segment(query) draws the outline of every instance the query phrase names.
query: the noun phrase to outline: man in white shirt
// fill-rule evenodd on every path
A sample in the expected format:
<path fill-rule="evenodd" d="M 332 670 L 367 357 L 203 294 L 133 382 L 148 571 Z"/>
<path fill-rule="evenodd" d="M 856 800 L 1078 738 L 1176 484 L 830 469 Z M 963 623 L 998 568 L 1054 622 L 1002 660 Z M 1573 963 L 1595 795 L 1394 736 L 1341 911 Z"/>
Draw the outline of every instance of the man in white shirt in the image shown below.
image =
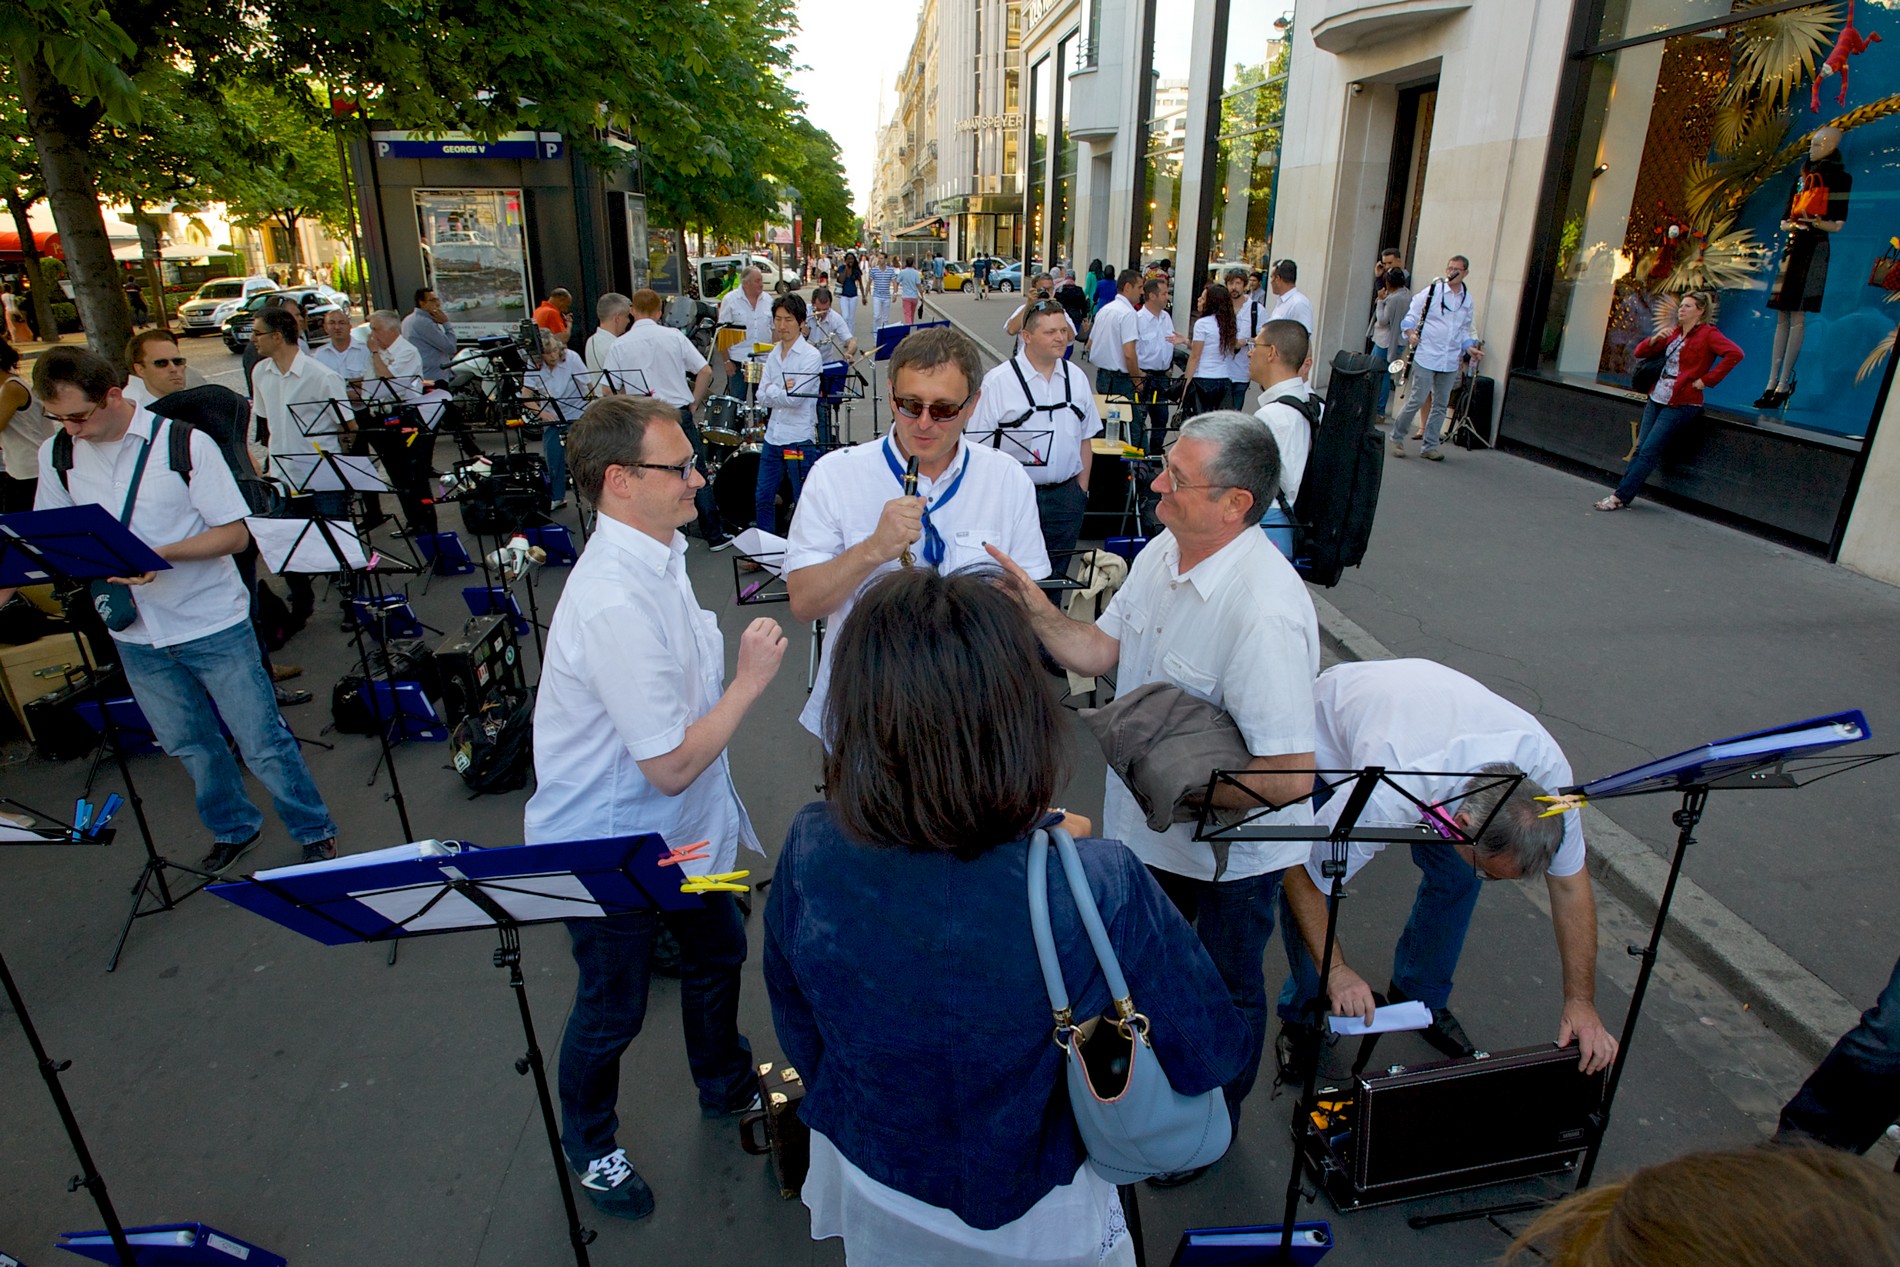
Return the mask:
<path fill-rule="evenodd" d="M 1135 558 L 1126 582 L 1094 625 L 1065 617 L 1012 561 L 998 556 L 1049 655 L 1070 671 L 1093 676 L 1114 671 L 1121 696 L 1149 683 L 1167 683 L 1231 715 L 1251 753 L 1249 785 L 1270 803 L 1287 806 L 1265 820 L 1282 826 L 1310 823 L 1314 762 L 1312 687 L 1320 656 L 1317 618 L 1302 581 L 1255 527 L 1273 494 L 1280 459 L 1269 432 L 1247 416 L 1222 410 L 1187 421 L 1152 486 L 1161 496 L 1156 513 L 1166 529 Z M 1102 836 L 1121 840 L 1143 861 L 1198 933 L 1252 1032 L 1248 1068 L 1225 1091 L 1235 1114 L 1258 1074 L 1270 1013 L 1262 960 L 1273 926 L 1281 873 L 1308 857 L 1304 842 L 1234 841 L 1219 875 L 1212 847 L 1194 840 L 1191 821 L 1155 833 L 1129 790 L 1111 770 L 1107 782 Z M 1236 789 L 1224 789 L 1216 804 L 1258 810 L 1261 805 Z"/>
<path fill-rule="evenodd" d="M 348 446 L 345 434 L 351 423 L 349 392 L 343 378 L 298 348 L 296 321 L 288 309 L 281 307 L 261 309 L 253 319 L 253 342 L 263 358 L 253 372 L 253 410 L 259 434 L 266 436 L 271 450 L 277 454 L 307 454 L 314 451 L 340 452 Z"/>
<path fill-rule="evenodd" d="M 1388 1002 L 1417 1000 L 1433 1010 L 1427 1040 L 1449 1055 L 1469 1055 L 1473 1044 L 1446 1005 L 1482 881 L 1544 877 L 1561 966 L 1562 1007 L 1556 1043 L 1578 1042 L 1584 1073 L 1608 1068 L 1618 1047 L 1595 1010 L 1596 916 L 1578 810 L 1545 817 L 1548 806 L 1535 799 L 1573 784 L 1572 768 L 1554 739 L 1534 717 L 1467 676 L 1430 660 L 1402 659 L 1339 664 L 1320 676 L 1314 688 L 1318 769 L 1346 770 L 1378 765 L 1395 772 L 1397 784 L 1431 809 L 1424 811 L 1388 784 L 1379 784 L 1357 822 L 1386 828 L 1426 824 L 1436 834 L 1410 850 L 1422 874 L 1410 917 L 1395 951 Z M 1320 844 L 1304 867 L 1289 871 L 1283 893 L 1294 918 L 1285 938 L 1294 973 L 1279 1001 L 1283 1023 L 1313 1026 L 1304 1006 L 1319 995 L 1318 976 L 1309 953 L 1324 946 L 1327 844 Z M 1334 1014 L 1372 1018 L 1372 989 L 1351 967 L 1336 941 L 1327 994 Z M 1385 846 L 1353 841 L 1345 857 L 1348 880 Z M 1341 787 L 1315 811 L 1318 823 L 1335 825 L 1348 798 Z M 1469 845 L 1443 827 L 1446 819 L 1479 843 Z M 1509 776 L 1528 776 L 1511 789 Z M 1409 778 L 1402 771 L 1435 772 Z"/>
<path fill-rule="evenodd" d="M 1278 498 L 1262 520 L 1262 527 L 1281 553 L 1292 560 L 1295 547 L 1290 508 L 1295 508 L 1321 405 L 1299 372 L 1309 354 L 1310 342 L 1306 330 L 1295 321 L 1270 320 L 1253 342 L 1248 361 L 1251 378 L 1261 389 L 1256 415 L 1273 432 L 1281 458 Z"/>
<path fill-rule="evenodd" d="M 128 342 L 126 357 L 130 372 L 123 391 L 124 397 L 143 409 L 164 397 L 187 386 L 187 361 L 172 333 L 160 327 L 136 333 Z M 18 478 L 25 479 L 32 477 L 23 471 Z"/>
<path fill-rule="evenodd" d="M 1237 332 L 1243 343 L 1250 342 L 1271 317 L 1270 310 L 1263 301 L 1259 290 L 1249 290 L 1253 275 L 1245 266 L 1236 265 L 1225 270 L 1222 275 L 1222 282 L 1233 301 Z"/>
<path fill-rule="evenodd" d="M 832 291 L 823 285 L 814 288 L 805 337 L 818 351 L 825 368 L 823 394 L 818 403 L 818 439 L 828 446 L 835 441 L 834 412 L 844 393 L 848 366 L 858 358 L 858 345 L 849 322 L 836 308 Z"/>
<path fill-rule="evenodd" d="M 1035 487 L 1037 510 L 1045 551 L 1052 561 L 1074 552 L 1086 509 L 1093 454 L 1090 440 L 1104 431 L 1085 372 L 1062 356 L 1072 337 L 1066 313 L 1053 299 L 1033 303 L 1025 319 L 1020 352 L 985 375 L 977 404 L 965 429 L 970 443 L 997 449 L 1022 463 Z"/>
<path fill-rule="evenodd" d="M 742 337 L 728 348 L 727 387 L 729 394 L 739 395 L 743 392 L 732 390 L 743 382 L 742 366 L 753 356 L 753 345 L 772 343 L 772 315 L 770 299 L 765 293 L 762 272 L 756 267 L 748 267 L 743 273 L 740 285 L 727 293 L 719 308 L 718 323 L 723 326 L 738 326 L 744 330 Z"/>
<path fill-rule="evenodd" d="M 1117 278 L 1118 289 L 1116 298 L 1095 312 L 1089 338 L 1088 359 L 1096 370 L 1096 390 L 1106 397 L 1133 400 L 1133 374 L 1137 371 L 1135 319 L 1136 302 L 1144 279 L 1139 271 L 1127 268 Z"/>
<path fill-rule="evenodd" d="M 399 496 L 411 533 L 432 534 L 438 530 L 438 517 L 430 484 L 438 425 L 448 396 L 423 382 L 419 352 L 400 334 L 401 322 L 394 310 L 380 310 L 370 314 L 368 337 L 372 378 L 383 381 L 370 389 L 379 399 L 395 401 L 399 409 L 375 411 L 396 420 L 372 433 L 371 443 L 382 458 L 388 480 Z"/>
<path fill-rule="evenodd" d="M 617 396 L 593 401 L 570 433 L 570 457 L 579 493 L 599 510 L 597 525 L 563 590 L 550 625 L 533 724 L 537 787 L 524 812 L 524 841 L 531 844 L 657 833 L 671 850 L 707 842 L 707 856 L 678 864 L 681 877 L 733 872 L 742 847 L 760 854 L 757 837 L 733 786 L 726 749 L 739 724 L 778 671 L 787 644 L 775 620 L 754 619 L 741 636 L 734 682 L 723 690 L 724 642 L 714 614 L 701 608 L 686 573 L 681 525 L 693 520 L 695 491 L 704 482 L 673 407 L 658 399 Z M 703 1117 L 721 1118 L 756 1105 L 751 1049 L 738 1027 L 740 975 L 748 947 L 741 915 L 731 893 L 707 893 L 695 909 L 625 913 L 568 922 L 580 980 L 558 1055 L 564 1150 L 595 1206 L 616 1217 L 642 1219 L 654 1209 L 654 1197 L 615 1140 L 621 1057 L 644 1024 L 656 927 L 664 922 L 681 946 L 681 1002 L 688 1055 Z"/>
<path fill-rule="evenodd" d="M 610 292 L 601 296 L 597 302 L 597 329 L 587 340 L 584 352 L 584 361 L 587 371 L 598 372 L 605 367 L 605 353 L 631 325 L 633 320 L 630 298 L 617 292 Z"/>
<path fill-rule="evenodd" d="M 778 534 L 776 500 L 781 484 L 788 485 L 788 503 L 795 508 L 806 477 L 820 454 L 815 446 L 817 421 L 816 410 L 823 366 L 820 354 L 801 335 L 808 314 L 804 300 L 794 293 L 775 298 L 773 304 L 775 344 L 766 359 L 756 398 L 770 409 L 755 486 L 755 524 L 762 532 Z"/>
<path fill-rule="evenodd" d="M 250 598 L 232 558 L 248 544 L 247 506 L 215 441 L 195 430 L 189 439 L 190 475 L 173 470 L 168 455 L 170 426 L 124 397 L 110 363 L 84 347 L 67 345 L 44 352 L 34 366 L 34 392 L 49 419 L 62 427 L 40 447 L 36 510 L 96 503 L 118 516 L 132 496 L 128 528 L 172 567 L 124 579 L 136 611 L 130 624 L 111 632 L 128 683 L 161 748 L 184 763 L 194 782 L 198 812 L 214 841 L 200 868 L 209 875 L 223 875 L 259 838 L 265 817 L 245 793 L 243 776 L 219 727 L 222 718 L 252 774 L 271 792 L 278 813 L 306 863 L 334 858 L 336 827 L 281 714 L 250 620 Z"/>
<path fill-rule="evenodd" d="M 874 577 L 899 566 L 928 566 L 944 572 L 989 560 L 984 546 L 993 543 L 1020 560 L 1031 576 L 1046 577 L 1050 569 L 1037 516 L 1034 490 L 1022 466 L 1004 453 L 967 443 L 963 433 L 979 397 L 980 363 L 975 343 L 952 327 L 934 327 L 908 335 L 895 350 L 887 368 L 892 427 L 880 441 L 838 450 L 817 463 L 809 474 L 791 527 L 784 567 L 792 615 L 798 621 L 828 620 L 838 627 L 847 617 L 856 596 Z M 822 739 L 831 647 L 829 640 L 800 723 Z M 914 495 L 905 492 L 907 463 L 916 459 L 918 476 Z"/>
<path fill-rule="evenodd" d="M 1023 304 L 1019 305 L 1005 322 L 1004 331 L 1015 340 L 1012 355 L 1021 350 L 1021 333 L 1026 317 L 1028 307 L 1039 300 L 1054 300 L 1053 278 L 1047 273 L 1037 273 L 1031 278 L 1030 285 Z M 1061 308 L 1068 323 L 1072 338 L 1079 337 L 1079 332 L 1072 317 L 1068 316 L 1067 308 Z"/>
<path fill-rule="evenodd" d="M 418 350 L 422 376 L 430 382 L 449 380 L 451 374 L 447 367 L 457 354 L 456 334 L 440 299 L 432 288 L 422 287 L 415 291 L 415 306 L 402 323 L 402 335 Z"/>
<path fill-rule="evenodd" d="M 1484 347 L 1473 336 L 1474 305 L 1465 280 L 1469 270 L 1469 261 L 1461 255 L 1449 259 L 1444 276 L 1416 292 L 1401 326 L 1411 352 L 1410 388 L 1406 402 L 1391 430 L 1390 449 L 1394 456 L 1407 456 L 1404 440 L 1427 394 L 1432 400 L 1420 456 L 1442 462 L 1441 435 L 1448 402 L 1460 375 L 1460 357 L 1469 357 L 1474 364 L 1482 360 Z"/>
<path fill-rule="evenodd" d="M 354 341 L 348 314 L 340 309 L 333 309 L 324 316 L 323 329 L 326 339 L 308 353 L 313 359 L 342 378 L 354 398 L 362 380 L 371 376 L 369 347 Z"/>
<path fill-rule="evenodd" d="M 713 369 L 684 332 L 661 323 L 663 298 L 651 288 L 642 288 L 629 299 L 632 323 L 604 354 L 602 368 L 614 376 L 625 376 L 616 389 L 629 394 L 644 392 L 674 407 L 695 453 L 702 482 L 695 499 L 701 536 L 714 551 L 722 550 L 732 541 L 721 521 L 704 456 L 704 442 L 696 420 L 710 390 Z"/>
<path fill-rule="evenodd" d="M 1135 311 L 1134 325 L 1137 374 L 1134 412 L 1137 435 L 1145 428 L 1145 452 L 1158 455 L 1166 446 L 1169 412 L 1166 396 L 1174 363 L 1174 347 L 1184 341 L 1174 328 L 1172 316 L 1167 310 L 1171 288 L 1165 278 L 1155 277 L 1142 283 L 1142 306 Z"/>
<path fill-rule="evenodd" d="M 1284 259 L 1273 264 L 1268 286 L 1275 299 L 1269 319 L 1298 321 L 1311 337 L 1316 325 L 1316 317 L 1310 300 L 1297 287 L 1297 265 L 1293 260 Z"/>

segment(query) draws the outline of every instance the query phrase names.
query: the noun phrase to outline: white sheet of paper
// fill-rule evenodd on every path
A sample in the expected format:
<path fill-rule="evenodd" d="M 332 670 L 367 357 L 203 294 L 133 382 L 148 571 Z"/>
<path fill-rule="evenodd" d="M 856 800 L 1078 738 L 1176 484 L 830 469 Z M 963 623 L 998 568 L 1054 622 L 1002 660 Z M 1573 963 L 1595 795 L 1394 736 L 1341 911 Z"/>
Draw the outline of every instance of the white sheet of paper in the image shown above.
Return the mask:
<path fill-rule="evenodd" d="M 268 571 L 275 573 L 326 573 L 339 571 L 337 553 L 312 521 L 257 518 L 250 518 L 246 521 Z M 353 524 L 339 520 L 328 520 L 343 562 L 353 569 L 367 569 L 368 561 Z"/>
<path fill-rule="evenodd" d="M 0 822 L 0 841 L 20 842 L 25 841 L 43 841 L 46 839 L 33 831 L 5 822 Z"/>
<path fill-rule="evenodd" d="M 787 539 L 754 527 L 742 531 L 735 540 L 735 548 L 742 554 L 758 561 L 767 572 L 775 576 L 783 576 L 783 563 L 788 544 Z"/>
<path fill-rule="evenodd" d="M 354 892 L 348 895 L 412 932 L 490 926 L 495 922 L 486 912 L 462 894 L 436 883 L 393 890 Z M 486 896 L 520 921 L 599 917 L 606 914 L 578 878 L 569 872 L 477 882 Z M 439 893 L 443 894 L 423 916 L 416 914 Z"/>
<path fill-rule="evenodd" d="M 1422 1029 L 1430 1025 L 1432 1019 L 1430 1009 L 1423 1003 L 1414 1000 L 1378 1008 L 1369 1024 L 1356 1017 L 1331 1016 L 1329 1023 L 1334 1033 L 1348 1036 Z"/>
<path fill-rule="evenodd" d="M 364 866 L 436 856 L 448 856 L 460 851 L 434 839 L 392 846 L 363 853 L 344 855 L 327 861 L 295 864 L 254 873 L 256 879 L 271 880 L 306 875 L 324 871 L 351 869 Z"/>

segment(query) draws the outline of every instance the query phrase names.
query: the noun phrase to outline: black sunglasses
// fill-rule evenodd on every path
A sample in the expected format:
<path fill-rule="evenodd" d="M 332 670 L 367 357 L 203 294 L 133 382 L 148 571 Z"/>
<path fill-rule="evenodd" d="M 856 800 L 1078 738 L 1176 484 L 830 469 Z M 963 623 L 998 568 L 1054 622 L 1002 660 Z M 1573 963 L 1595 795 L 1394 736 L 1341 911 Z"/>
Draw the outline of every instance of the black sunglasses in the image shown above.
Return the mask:
<path fill-rule="evenodd" d="M 959 416 L 976 393 L 972 391 L 963 401 L 952 404 L 945 402 L 927 402 L 915 397 L 891 396 L 893 407 L 901 415 L 910 419 L 917 419 L 926 412 L 935 421 L 950 421 Z"/>

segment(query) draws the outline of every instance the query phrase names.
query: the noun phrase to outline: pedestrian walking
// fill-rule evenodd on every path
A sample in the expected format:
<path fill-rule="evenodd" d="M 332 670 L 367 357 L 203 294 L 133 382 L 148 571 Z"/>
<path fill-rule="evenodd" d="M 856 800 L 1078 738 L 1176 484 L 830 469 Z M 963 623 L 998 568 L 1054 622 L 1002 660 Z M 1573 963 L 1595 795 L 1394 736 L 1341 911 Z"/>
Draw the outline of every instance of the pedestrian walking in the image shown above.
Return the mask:
<path fill-rule="evenodd" d="M 855 329 L 855 318 L 864 281 L 864 272 L 856 252 L 847 252 L 837 270 L 836 279 L 839 312 L 849 328 Z"/>
<path fill-rule="evenodd" d="M 914 263 L 908 263 L 896 273 L 897 292 L 902 304 L 903 324 L 907 326 L 915 324 L 921 302 L 922 286 L 922 276 Z"/>
<path fill-rule="evenodd" d="M 1421 455 L 1430 460 L 1443 460 L 1440 443 L 1446 407 L 1459 374 L 1461 356 L 1469 355 L 1474 362 L 1481 360 L 1484 352 L 1472 334 L 1473 300 L 1465 280 L 1469 270 L 1469 261 L 1461 255 L 1449 258 L 1444 277 L 1435 280 L 1422 292 L 1415 294 L 1400 327 L 1411 349 L 1410 390 L 1408 400 L 1391 430 L 1390 450 L 1394 456 L 1406 457 L 1405 434 L 1429 395 L 1431 402 Z"/>
<path fill-rule="evenodd" d="M 873 313 L 873 329 L 880 329 L 887 325 L 890 305 L 895 283 L 896 271 L 889 263 L 882 252 L 874 254 L 873 263 L 868 275 L 870 284 Z"/>

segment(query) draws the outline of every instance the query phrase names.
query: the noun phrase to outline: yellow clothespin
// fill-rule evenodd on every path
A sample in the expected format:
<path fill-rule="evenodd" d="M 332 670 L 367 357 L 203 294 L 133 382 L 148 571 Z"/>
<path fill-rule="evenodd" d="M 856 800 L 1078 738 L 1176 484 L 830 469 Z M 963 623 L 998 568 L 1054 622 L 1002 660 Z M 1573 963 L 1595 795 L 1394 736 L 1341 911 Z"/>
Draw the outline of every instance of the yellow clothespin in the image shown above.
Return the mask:
<path fill-rule="evenodd" d="M 710 874 L 689 878 L 681 884 L 681 894 L 696 894 L 712 892 L 749 892 L 750 886 L 738 882 L 750 876 L 749 869 L 734 872 Z"/>
<path fill-rule="evenodd" d="M 1555 816 L 1568 811 L 1579 810 L 1588 803 L 1586 796 L 1576 794 L 1552 796 L 1540 796 L 1533 798 L 1538 802 L 1550 804 L 1552 807 L 1540 813 L 1539 818 Z"/>

